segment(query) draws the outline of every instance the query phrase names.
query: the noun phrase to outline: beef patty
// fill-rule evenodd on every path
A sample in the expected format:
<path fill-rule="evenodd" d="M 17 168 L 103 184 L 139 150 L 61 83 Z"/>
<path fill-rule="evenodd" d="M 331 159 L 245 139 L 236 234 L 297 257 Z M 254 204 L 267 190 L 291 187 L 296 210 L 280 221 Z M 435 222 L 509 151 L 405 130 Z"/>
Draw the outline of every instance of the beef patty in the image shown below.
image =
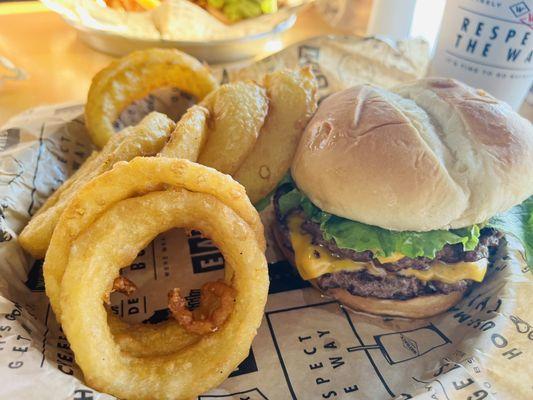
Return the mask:
<path fill-rule="evenodd" d="M 327 292 L 328 289 L 340 288 L 348 290 L 353 295 L 376 297 L 386 299 L 407 299 L 422 295 L 435 294 L 439 293 L 446 294 L 456 291 L 462 291 L 469 287 L 473 281 L 461 280 L 452 284 L 448 284 L 438 281 L 423 281 L 411 276 L 405 276 L 397 274 L 384 274 L 380 276 L 373 275 L 365 271 L 340 271 L 338 272 L 325 274 L 317 278 L 316 282 L 320 289 Z M 326 240 L 323 236 L 320 225 L 306 218 L 301 226 L 302 230 L 310 235 L 312 244 L 322 247 L 335 257 L 361 262 L 371 262 L 377 267 L 393 273 L 410 268 L 420 270 L 428 270 L 433 260 L 423 257 L 411 258 L 405 257 L 395 262 L 389 263 L 380 263 L 370 250 L 359 252 L 354 250 L 339 248 L 333 240 Z M 462 261 L 470 262 L 493 256 L 496 251 L 502 237 L 501 233 L 491 228 L 483 228 L 481 232 L 477 247 L 471 251 L 463 251 L 462 244 L 446 245 L 437 254 L 434 260 L 446 263 L 456 263 Z M 290 189 L 289 185 L 278 188 L 274 197 L 274 205 L 279 227 L 279 238 L 282 246 L 292 253 L 293 251 L 286 219 L 281 216 L 279 209 L 279 197 Z M 299 212 L 296 208 L 293 212 Z"/>
<path fill-rule="evenodd" d="M 455 291 L 462 291 L 468 288 L 472 282 L 467 280 L 461 280 L 451 284 L 438 281 L 422 281 L 412 276 L 404 276 L 396 274 L 389 274 L 382 276 L 375 276 L 365 271 L 340 271 L 333 273 L 329 273 L 322 275 L 316 279 L 316 283 L 320 290 L 326 292 L 330 289 L 340 288 L 347 290 L 350 294 L 365 297 L 375 297 L 383 299 L 394 299 L 403 300 L 423 295 L 438 294 L 448 294 Z"/>

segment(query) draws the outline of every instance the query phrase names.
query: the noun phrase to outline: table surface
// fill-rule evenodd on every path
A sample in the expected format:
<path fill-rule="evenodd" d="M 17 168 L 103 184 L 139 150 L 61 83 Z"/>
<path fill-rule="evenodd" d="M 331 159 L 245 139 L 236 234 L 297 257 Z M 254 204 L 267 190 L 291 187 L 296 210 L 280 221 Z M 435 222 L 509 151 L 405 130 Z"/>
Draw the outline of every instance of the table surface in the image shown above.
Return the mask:
<path fill-rule="evenodd" d="M 108 64 L 114 57 L 97 52 L 80 41 L 75 30 L 66 24 L 59 15 L 47 10 L 38 2 L 0 4 L 0 56 L 6 57 L 28 74 L 27 79 L 18 81 L 7 80 L 0 84 L 0 126 L 10 117 L 30 107 L 68 101 L 83 101 L 86 97 L 93 75 Z M 301 14 L 293 28 L 282 35 L 281 40 L 285 46 L 307 38 L 323 34 L 338 33 L 324 22 L 312 8 Z"/>
<path fill-rule="evenodd" d="M 4 56 L 27 73 L 27 78 L 19 81 L 9 80 L 0 83 L 0 126 L 9 118 L 31 107 L 68 101 L 83 101 L 86 97 L 91 80 L 95 73 L 107 65 L 114 58 L 93 50 L 80 41 L 75 30 L 66 24 L 59 15 L 47 10 L 40 2 L 0 3 L 0 56 Z M 318 35 L 341 33 L 328 25 L 312 7 L 300 15 L 294 27 L 282 35 L 281 39 L 284 46 Z M 528 119 L 533 120 L 533 106 L 525 104 L 520 111 Z M 361 33 L 365 27 L 358 26 L 355 33 Z M 368 15 L 362 12 L 363 18 Z"/>

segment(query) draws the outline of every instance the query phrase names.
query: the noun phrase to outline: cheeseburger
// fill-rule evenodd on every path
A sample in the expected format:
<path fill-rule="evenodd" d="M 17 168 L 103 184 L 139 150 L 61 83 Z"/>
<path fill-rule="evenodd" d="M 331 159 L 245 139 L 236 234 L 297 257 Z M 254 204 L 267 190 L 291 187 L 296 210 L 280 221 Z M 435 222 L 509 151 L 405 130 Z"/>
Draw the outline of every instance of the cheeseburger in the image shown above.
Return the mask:
<path fill-rule="evenodd" d="M 279 186 L 274 197 L 277 222 L 275 232 L 282 250 L 296 266 L 301 276 L 326 293 L 355 309 L 378 314 L 419 318 L 435 315 L 447 309 L 460 300 L 472 284 L 482 282 L 499 247 L 505 240 L 502 229 L 514 233 L 528 245 L 527 235 L 532 235 L 533 173 L 533 131 L 531 123 L 521 117 L 508 106 L 484 92 L 450 79 L 430 78 L 403 85 L 389 91 L 366 85 L 351 88 L 332 95 L 324 100 L 306 128 L 292 165 L 290 182 Z M 512 207 L 512 214 L 507 221 L 504 213 Z M 529 219 L 515 217 L 529 212 Z"/>

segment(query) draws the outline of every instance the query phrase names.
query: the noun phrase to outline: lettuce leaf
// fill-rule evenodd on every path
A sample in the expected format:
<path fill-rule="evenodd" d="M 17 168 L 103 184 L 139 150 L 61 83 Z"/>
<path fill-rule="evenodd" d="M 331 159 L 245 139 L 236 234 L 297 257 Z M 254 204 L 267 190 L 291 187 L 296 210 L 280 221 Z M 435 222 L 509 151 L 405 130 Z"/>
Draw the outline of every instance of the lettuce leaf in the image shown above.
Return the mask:
<path fill-rule="evenodd" d="M 488 221 L 487 225 L 505 233 L 513 236 L 519 240 L 525 248 L 527 264 L 533 273 L 533 196 L 531 196 L 521 204 L 512 208 L 505 213 L 495 216 Z"/>
<path fill-rule="evenodd" d="M 268 195 L 254 204 L 254 206 L 258 212 L 260 212 L 264 210 L 270 203 L 272 197 L 272 193 L 269 193 Z"/>
<path fill-rule="evenodd" d="M 376 256 L 383 257 L 390 256 L 394 253 L 401 253 L 410 258 L 421 257 L 434 258 L 438 252 L 447 244 L 454 244 L 461 243 L 465 251 L 474 250 L 479 242 L 480 226 L 476 225 L 466 228 L 454 230 L 436 230 L 427 232 L 393 231 L 343 218 L 324 212 L 314 205 L 304 194 L 295 187 L 280 198 L 279 203 L 280 214 L 284 216 L 294 209 L 300 207 L 308 218 L 319 224 L 326 240 L 334 239 L 339 248 L 351 249 L 359 252 L 367 250 L 371 250 Z"/>
<path fill-rule="evenodd" d="M 278 187 L 286 183 L 291 183 L 293 182 L 291 177 L 289 173 L 287 173 L 280 181 L 277 185 L 276 188 L 269 193 L 262 199 L 255 203 L 254 206 L 258 212 L 260 212 L 264 210 L 270 203 L 272 198 Z"/>

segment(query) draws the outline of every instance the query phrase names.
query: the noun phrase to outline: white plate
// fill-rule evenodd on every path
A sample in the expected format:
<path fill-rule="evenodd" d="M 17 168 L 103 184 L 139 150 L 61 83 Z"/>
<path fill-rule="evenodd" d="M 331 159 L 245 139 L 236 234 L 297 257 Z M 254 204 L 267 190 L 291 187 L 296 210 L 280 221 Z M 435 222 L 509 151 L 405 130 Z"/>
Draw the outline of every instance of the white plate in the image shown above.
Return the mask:
<path fill-rule="evenodd" d="M 156 25 L 155 19 L 160 20 L 161 15 L 166 16 L 167 9 L 159 8 L 143 13 L 130 13 L 109 9 L 93 0 L 40 0 L 49 8 L 60 15 L 70 25 L 77 30 L 82 41 L 96 50 L 116 56 L 121 56 L 136 50 L 156 47 L 177 48 L 203 61 L 214 64 L 233 62 L 271 53 L 281 49 L 280 34 L 289 29 L 295 24 L 297 14 L 314 0 L 303 0 L 291 6 L 281 8 L 277 13 L 262 16 L 242 23 L 248 24 L 246 30 L 242 25 L 230 35 L 223 35 L 213 39 L 196 39 L 187 28 L 194 28 L 186 14 L 171 14 L 182 19 L 183 24 L 174 22 L 174 26 L 181 26 L 187 34 L 177 40 Z M 215 18 L 206 13 L 208 18 L 195 20 L 197 24 L 206 24 L 208 28 Z"/>
<path fill-rule="evenodd" d="M 295 14 L 291 14 L 284 20 L 275 26 L 271 31 L 236 39 L 203 41 L 179 41 L 136 38 L 115 33 L 83 26 L 79 23 L 65 18 L 66 22 L 77 30 L 81 40 L 91 47 L 99 51 L 116 56 L 121 56 L 136 50 L 155 47 L 176 48 L 189 54 L 201 60 L 212 64 L 219 63 L 227 63 L 254 57 L 261 54 L 270 53 L 279 49 L 278 45 L 281 33 L 289 29 L 294 25 L 297 18 Z"/>

